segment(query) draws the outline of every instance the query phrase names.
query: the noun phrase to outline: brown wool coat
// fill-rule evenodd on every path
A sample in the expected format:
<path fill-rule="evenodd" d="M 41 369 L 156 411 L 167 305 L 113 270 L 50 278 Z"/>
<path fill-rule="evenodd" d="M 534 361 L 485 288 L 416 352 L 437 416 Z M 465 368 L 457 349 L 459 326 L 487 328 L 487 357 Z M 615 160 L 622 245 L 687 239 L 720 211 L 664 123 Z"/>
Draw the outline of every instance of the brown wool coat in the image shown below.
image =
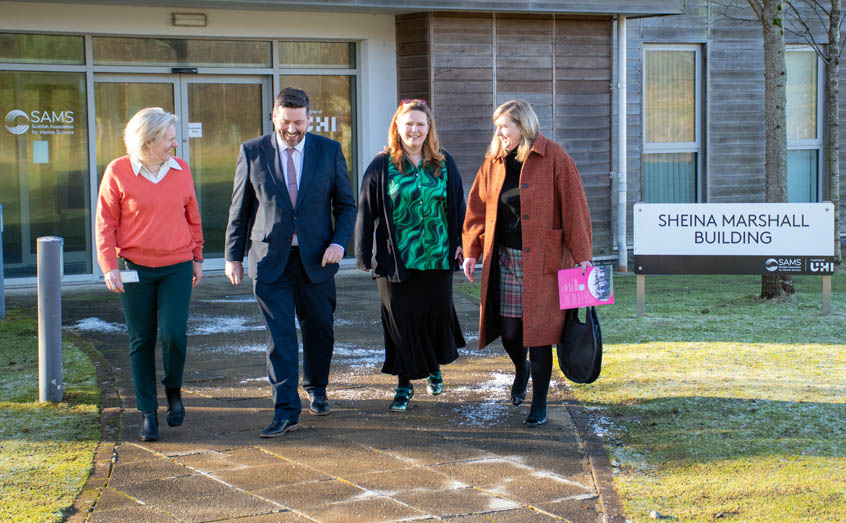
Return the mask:
<path fill-rule="evenodd" d="M 542 346 L 558 343 L 563 326 L 564 314 L 559 308 L 557 273 L 559 269 L 572 267 L 592 258 L 592 232 L 589 209 L 577 166 L 562 147 L 539 134 L 521 170 L 520 181 L 521 220 L 524 270 L 523 289 L 523 346 Z M 463 252 L 466 257 L 483 258 L 479 339 L 479 347 L 483 348 L 500 336 L 497 276 L 491 274 L 496 251 L 495 229 L 499 196 L 505 177 L 505 160 L 486 158 L 479 170 L 469 194 L 463 232 Z"/>

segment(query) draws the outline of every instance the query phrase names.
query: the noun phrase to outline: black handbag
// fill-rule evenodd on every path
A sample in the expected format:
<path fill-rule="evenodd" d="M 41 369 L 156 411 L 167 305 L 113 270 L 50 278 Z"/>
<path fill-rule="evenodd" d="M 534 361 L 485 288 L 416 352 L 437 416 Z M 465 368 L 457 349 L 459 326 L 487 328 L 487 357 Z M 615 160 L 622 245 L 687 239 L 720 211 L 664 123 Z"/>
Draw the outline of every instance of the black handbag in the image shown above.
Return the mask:
<path fill-rule="evenodd" d="M 585 322 L 580 321 L 578 315 L 579 309 L 566 309 L 564 328 L 557 349 L 557 355 L 559 366 L 566 377 L 573 382 L 586 384 L 594 382 L 599 376 L 601 370 L 602 352 L 602 342 L 600 325 L 595 306 L 586 307 L 586 317 Z"/>

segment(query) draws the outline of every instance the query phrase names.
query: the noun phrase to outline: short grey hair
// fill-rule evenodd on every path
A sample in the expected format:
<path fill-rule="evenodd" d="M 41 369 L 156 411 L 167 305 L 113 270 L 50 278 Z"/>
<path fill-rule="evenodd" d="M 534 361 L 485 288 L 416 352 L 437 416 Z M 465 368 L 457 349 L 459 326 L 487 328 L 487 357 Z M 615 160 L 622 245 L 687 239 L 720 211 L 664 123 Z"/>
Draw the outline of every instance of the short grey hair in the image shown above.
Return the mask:
<path fill-rule="evenodd" d="M 178 120 L 177 116 L 158 107 L 150 107 L 139 110 L 128 122 L 124 131 L 124 140 L 127 152 L 132 158 L 140 159 L 146 146 L 151 143 L 162 138 L 166 133 L 169 127 L 176 124 Z"/>

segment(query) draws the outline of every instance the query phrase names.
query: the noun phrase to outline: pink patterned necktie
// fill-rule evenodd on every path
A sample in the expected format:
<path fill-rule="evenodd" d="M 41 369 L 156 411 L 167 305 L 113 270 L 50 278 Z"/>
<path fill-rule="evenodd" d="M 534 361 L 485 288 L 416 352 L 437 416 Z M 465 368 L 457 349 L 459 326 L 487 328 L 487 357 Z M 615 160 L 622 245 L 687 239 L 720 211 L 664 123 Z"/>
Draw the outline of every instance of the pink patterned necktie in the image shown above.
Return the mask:
<path fill-rule="evenodd" d="M 298 192 L 297 181 L 297 175 L 293 157 L 294 148 L 287 148 L 287 187 L 292 205 L 295 206 Z"/>

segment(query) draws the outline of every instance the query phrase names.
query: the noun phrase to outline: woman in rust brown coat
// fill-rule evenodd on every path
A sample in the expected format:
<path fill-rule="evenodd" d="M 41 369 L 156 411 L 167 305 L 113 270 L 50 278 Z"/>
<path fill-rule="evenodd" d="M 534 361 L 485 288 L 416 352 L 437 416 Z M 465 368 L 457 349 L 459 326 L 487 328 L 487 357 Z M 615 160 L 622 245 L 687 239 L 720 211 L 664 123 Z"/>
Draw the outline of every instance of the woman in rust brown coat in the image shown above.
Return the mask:
<path fill-rule="evenodd" d="M 521 100 L 511 100 L 497 108 L 493 116 L 495 132 L 485 158 L 469 194 L 463 231 L 464 273 L 473 282 L 476 260 L 483 257 L 479 345 L 481 349 L 501 335 L 504 347 L 515 366 L 515 377 L 511 390 L 511 402 L 516 406 L 524 401 L 530 375 L 534 384 L 530 412 L 524 424 L 537 427 L 547 422 L 546 399 L 552 368 L 551 345 L 558 342 L 564 323 L 564 313 L 559 309 L 557 274 L 558 269 L 589 266 L 592 255 L 592 233 L 589 209 L 579 173 L 574 162 L 562 147 L 540 135 L 537 115 L 529 104 Z"/>

